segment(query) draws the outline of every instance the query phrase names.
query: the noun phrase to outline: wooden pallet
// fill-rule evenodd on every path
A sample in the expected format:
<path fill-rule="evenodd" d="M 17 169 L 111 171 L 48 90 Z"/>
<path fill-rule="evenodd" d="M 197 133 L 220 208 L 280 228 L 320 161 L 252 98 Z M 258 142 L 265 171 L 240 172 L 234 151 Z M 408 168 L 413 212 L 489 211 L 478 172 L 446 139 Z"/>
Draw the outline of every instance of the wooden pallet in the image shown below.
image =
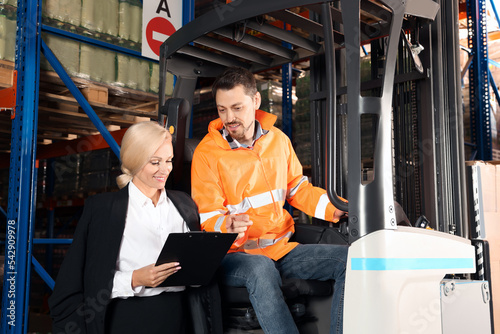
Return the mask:
<path fill-rule="evenodd" d="M 49 145 L 60 140 L 67 141 L 86 136 L 98 134 L 96 128 L 55 72 L 42 71 L 40 75 L 39 112 L 37 137 L 39 145 Z M 73 77 L 72 80 L 86 98 L 100 119 L 109 131 L 114 131 L 126 128 L 135 123 L 157 118 L 158 98 L 156 94 L 120 87 L 103 84 L 80 78 Z M 11 111 L 1 111 L 0 116 L 0 153 L 6 153 L 10 151 L 11 131 Z M 8 61 L 0 60 L 0 89 L 11 86 L 14 63 Z"/>

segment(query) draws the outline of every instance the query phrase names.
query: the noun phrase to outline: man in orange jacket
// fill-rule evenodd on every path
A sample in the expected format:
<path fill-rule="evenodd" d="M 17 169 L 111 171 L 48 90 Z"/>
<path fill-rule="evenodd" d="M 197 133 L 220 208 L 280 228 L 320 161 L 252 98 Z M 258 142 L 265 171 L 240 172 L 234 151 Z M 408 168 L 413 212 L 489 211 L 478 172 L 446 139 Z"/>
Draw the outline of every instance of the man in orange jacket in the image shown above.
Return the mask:
<path fill-rule="evenodd" d="M 243 68 L 229 68 L 215 80 L 212 90 L 220 117 L 209 124 L 209 132 L 195 150 L 192 163 L 192 195 L 199 208 L 202 226 L 205 230 L 238 233 L 237 238 L 222 264 L 226 284 L 232 286 L 244 286 L 248 289 L 250 298 L 260 324 L 266 334 L 299 333 L 285 302 L 280 287 L 282 277 L 325 280 L 335 279 L 331 316 L 330 333 L 342 333 L 343 299 L 347 245 L 302 245 L 288 241 L 294 232 L 294 220 L 283 207 L 286 200 L 296 208 L 312 216 L 336 223 L 346 213 L 335 208 L 329 201 L 325 190 L 311 185 L 302 173 L 302 167 L 287 136 L 274 126 L 277 116 L 258 110 L 261 100 L 253 74 Z"/>

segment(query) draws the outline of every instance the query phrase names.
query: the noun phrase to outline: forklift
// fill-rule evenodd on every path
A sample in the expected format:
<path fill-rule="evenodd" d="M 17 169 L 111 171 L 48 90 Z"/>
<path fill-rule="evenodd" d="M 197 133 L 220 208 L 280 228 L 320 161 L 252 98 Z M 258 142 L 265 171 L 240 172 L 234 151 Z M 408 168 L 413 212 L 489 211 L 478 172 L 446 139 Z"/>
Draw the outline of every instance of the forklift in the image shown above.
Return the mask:
<path fill-rule="evenodd" d="M 307 0 L 240 0 L 218 5 L 179 29 L 161 45 L 160 56 L 159 121 L 173 134 L 176 159 L 173 173 L 189 173 L 183 166 L 186 142 L 186 123 L 190 122 L 195 90 L 200 79 L 215 77 L 229 66 L 244 67 L 255 73 L 277 68 L 285 64 L 309 60 L 311 69 L 310 104 L 313 184 L 326 188 L 331 204 L 349 213 L 348 218 L 337 230 L 345 235 L 349 245 L 344 304 L 344 334 L 378 333 L 383 334 L 493 333 L 489 275 L 484 269 L 485 255 L 477 249 L 487 249 L 485 242 L 472 240 L 465 193 L 465 170 L 462 131 L 449 127 L 450 121 L 439 107 L 443 101 L 458 101 L 452 74 L 446 86 L 442 79 L 457 64 L 456 55 L 445 46 L 454 35 L 445 29 L 452 7 L 444 1 L 422 0 L 343 0 L 329 1 Z M 172 97 L 166 99 L 167 71 L 177 77 Z M 315 317 L 320 324 L 329 323 L 328 311 Z M 325 333 L 327 326 L 319 325 L 315 330 L 305 329 L 304 333 Z M 278 21 L 290 25 L 292 30 L 283 29 L 273 24 Z M 361 55 L 366 45 L 371 47 L 371 57 Z M 410 219 L 400 219 L 401 205 Z M 363 78 L 366 63 L 369 79 Z M 173 180 L 183 179 L 180 174 L 174 175 Z"/>

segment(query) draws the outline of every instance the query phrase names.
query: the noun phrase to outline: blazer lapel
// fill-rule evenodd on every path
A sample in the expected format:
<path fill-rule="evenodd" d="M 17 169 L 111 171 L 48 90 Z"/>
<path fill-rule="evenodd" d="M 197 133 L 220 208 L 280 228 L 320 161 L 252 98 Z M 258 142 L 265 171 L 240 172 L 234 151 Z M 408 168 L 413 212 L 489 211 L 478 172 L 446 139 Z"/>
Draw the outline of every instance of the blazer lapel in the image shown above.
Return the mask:
<path fill-rule="evenodd" d="M 196 205 L 189 195 L 183 192 L 171 190 L 167 190 L 167 195 L 179 212 L 191 231 L 201 231 L 198 210 Z"/>
<path fill-rule="evenodd" d="M 110 210 L 110 222 L 109 226 L 110 230 L 110 233 L 108 233 L 109 239 L 109 248 L 113 253 L 111 257 L 115 262 L 118 255 L 124 231 L 126 217 L 128 206 L 129 193 L 128 190 L 128 185 L 119 191 L 118 191 L 114 197 Z"/>

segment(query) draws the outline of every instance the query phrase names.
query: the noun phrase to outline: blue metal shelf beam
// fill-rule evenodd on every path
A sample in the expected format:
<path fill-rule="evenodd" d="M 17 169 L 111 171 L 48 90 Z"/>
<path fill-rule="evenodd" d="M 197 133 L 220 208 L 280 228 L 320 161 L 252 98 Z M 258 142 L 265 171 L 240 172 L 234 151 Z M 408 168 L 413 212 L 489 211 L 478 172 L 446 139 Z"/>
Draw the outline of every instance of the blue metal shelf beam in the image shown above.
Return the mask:
<path fill-rule="evenodd" d="M 85 36 L 60 29 L 43 24 L 42 27 L 42 31 L 61 37 L 70 39 L 75 41 L 82 42 L 94 46 L 131 56 L 144 60 L 155 62 L 157 63 L 158 61 L 148 58 L 142 56 L 140 52 L 126 48 Z"/>
<path fill-rule="evenodd" d="M 292 141 L 293 132 L 292 123 L 293 113 L 292 90 L 292 63 L 287 63 L 289 64 L 282 65 L 282 130 Z M 283 46 L 291 50 L 292 45 L 286 42 L 282 42 Z M 288 28 L 285 23 L 283 29 L 287 30 L 292 28 Z"/>
<path fill-rule="evenodd" d="M 493 77 L 490 70 L 489 74 L 490 80 L 490 84 L 492 88 L 498 104 L 500 105 L 500 95 L 497 87 Z"/>
<path fill-rule="evenodd" d="M 59 61 L 42 39 L 40 39 L 41 43 L 41 50 L 51 65 L 85 112 L 106 141 L 117 157 L 120 157 L 120 148 L 116 142 L 92 108 L 87 100 L 76 86 L 64 69 Z"/>
<path fill-rule="evenodd" d="M 488 62 L 493 65 L 500 68 L 500 63 L 497 62 L 491 59 L 488 59 Z"/>
<path fill-rule="evenodd" d="M 28 315 L 30 260 L 31 253 L 29 253 L 33 230 L 36 172 L 35 164 L 38 117 L 38 97 L 40 61 L 40 42 L 41 0 L 18 1 L 17 16 L 18 27 L 16 35 L 16 68 L 18 75 L 15 117 L 12 121 L 12 125 L 7 223 L 5 250 L 5 264 L 2 302 L 1 333 L 22 333 L 27 331 L 26 327 Z"/>
<path fill-rule="evenodd" d="M 292 124 L 293 120 L 293 112 L 292 91 L 293 87 L 292 82 L 292 63 L 287 63 L 289 64 L 282 65 L 282 126 L 282 131 L 289 137 L 292 142 L 293 138 L 293 128 Z M 287 201 L 285 204 L 285 208 L 293 217 L 293 208 Z M 291 44 L 286 42 L 282 42 L 282 45 L 289 49 L 293 48 Z M 283 29 L 288 30 L 286 23 L 285 22 Z"/>
<path fill-rule="evenodd" d="M 43 245 L 44 244 L 55 244 L 62 245 L 71 244 L 73 239 L 63 238 L 45 238 L 41 239 L 33 239 L 33 244 Z"/>
<path fill-rule="evenodd" d="M 26 333 L 28 328 L 30 277 L 32 264 L 34 269 L 44 280 L 50 288 L 54 288 L 55 283 L 51 276 L 32 255 L 32 245 L 71 244 L 71 239 L 33 239 L 36 203 L 36 143 L 37 139 L 40 55 L 41 50 L 52 66 L 112 149 L 115 154 L 119 156 L 119 147 L 50 49 L 40 37 L 42 31 L 65 38 L 70 39 L 149 61 L 155 61 L 141 56 L 139 52 L 42 24 L 42 0 L 19 0 L 17 10 L 16 59 L 16 69 L 18 74 L 15 116 L 12 125 L 8 203 L 7 213 L 0 207 L 0 212 L 7 217 L 6 241 L 2 242 L 5 246 L 5 261 L 0 330 L 0 334 L 14 334 Z M 194 18 L 194 0 L 183 1 L 184 11 L 184 23 Z"/>
<path fill-rule="evenodd" d="M 293 113 L 292 94 L 292 64 L 290 63 L 282 66 L 282 129 L 285 134 L 292 140 L 293 133 L 292 122 Z"/>
<path fill-rule="evenodd" d="M 476 159 L 483 160 L 492 160 L 492 142 L 490 96 L 489 87 L 490 79 L 488 64 L 487 27 L 486 0 L 467 0 L 468 37 L 469 48 L 473 59 L 469 71 L 469 83 L 471 127 L 471 142 L 476 145 L 477 152 Z"/>
<path fill-rule="evenodd" d="M 54 279 L 49 275 L 37 260 L 33 257 L 32 258 L 32 263 L 35 270 L 49 287 L 52 291 L 54 289 L 55 283 Z"/>
<path fill-rule="evenodd" d="M 495 0 L 490 0 L 490 3 L 496 19 L 497 21 L 498 26 L 500 27 L 500 19 L 497 9 L 496 10 Z"/>
<path fill-rule="evenodd" d="M 182 15 L 182 24 L 184 25 L 188 23 L 194 19 L 195 15 L 195 8 L 194 0 L 184 0 L 183 2 Z M 189 125 L 188 134 L 188 138 L 192 138 L 193 136 L 193 124 L 194 114 L 192 110 L 191 111 Z M 176 77 L 174 77 L 174 87 L 176 82 Z"/>
<path fill-rule="evenodd" d="M 29 303 L 31 280 L 31 270 L 33 258 L 33 241 L 32 243 L 35 227 L 36 197 L 36 193 L 38 174 L 38 170 L 36 162 L 36 155 L 35 152 L 32 159 L 33 161 L 33 168 L 31 190 L 31 210 L 29 215 L 28 228 L 28 237 L 26 261 L 26 272 L 24 310 L 24 328 L 23 333 L 27 332 L 29 316 Z M 36 151 L 36 135 L 38 120 L 38 93 L 35 96 L 35 107 L 36 109 L 34 121 L 34 137 L 33 146 Z M 38 53 L 38 65 L 39 63 L 39 51 Z M 38 84 L 36 85 L 37 89 L 38 92 Z"/>
<path fill-rule="evenodd" d="M 182 2 L 183 6 L 182 10 L 183 14 L 182 24 L 184 25 L 188 23 L 194 19 L 195 13 L 195 5 L 194 0 L 183 0 Z"/>

